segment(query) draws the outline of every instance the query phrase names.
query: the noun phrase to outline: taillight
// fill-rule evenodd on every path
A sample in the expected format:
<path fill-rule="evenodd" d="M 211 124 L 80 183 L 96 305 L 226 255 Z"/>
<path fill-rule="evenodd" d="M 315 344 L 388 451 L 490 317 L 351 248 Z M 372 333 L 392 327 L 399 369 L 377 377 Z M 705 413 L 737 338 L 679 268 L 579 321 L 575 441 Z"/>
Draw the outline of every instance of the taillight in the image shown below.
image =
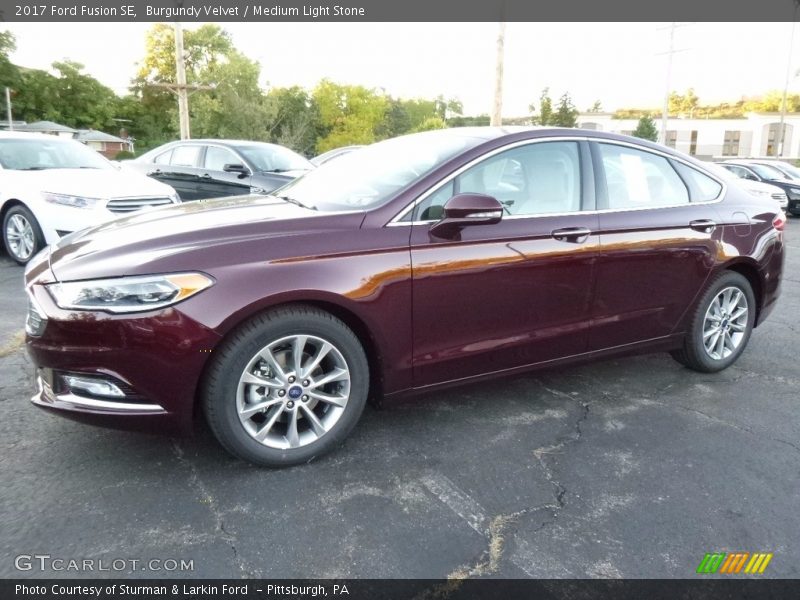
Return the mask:
<path fill-rule="evenodd" d="M 773 227 L 778 231 L 783 231 L 787 220 L 785 213 L 784 214 L 782 211 L 777 214 L 773 220 Z"/>

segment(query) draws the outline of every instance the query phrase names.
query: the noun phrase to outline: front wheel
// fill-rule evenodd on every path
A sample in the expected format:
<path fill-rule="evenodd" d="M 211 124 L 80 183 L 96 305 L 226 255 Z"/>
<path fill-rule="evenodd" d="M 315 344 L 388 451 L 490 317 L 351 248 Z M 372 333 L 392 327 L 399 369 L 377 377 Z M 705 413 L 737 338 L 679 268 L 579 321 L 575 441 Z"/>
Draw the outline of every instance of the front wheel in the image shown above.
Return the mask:
<path fill-rule="evenodd" d="M 737 360 L 748 343 L 755 322 L 756 300 L 749 281 L 739 273 L 726 271 L 715 279 L 703 295 L 695 311 L 682 349 L 672 352 L 672 356 L 679 362 L 694 370 L 702 372 L 715 372 L 725 369 Z"/>
<path fill-rule="evenodd" d="M 277 467 L 308 462 L 338 446 L 352 430 L 364 409 L 369 389 L 369 370 L 365 353 L 356 335 L 339 319 L 314 307 L 294 306 L 274 310 L 255 317 L 237 329 L 216 353 L 206 376 L 202 400 L 208 422 L 218 440 L 232 454 L 256 464 Z"/>
<path fill-rule="evenodd" d="M 45 244 L 43 235 L 37 220 L 28 208 L 19 204 L 12 207 L 7 211 L 3 220 L 3 237 L 6 248 L 11 258 L 21 265 L 26 264 Z"/>

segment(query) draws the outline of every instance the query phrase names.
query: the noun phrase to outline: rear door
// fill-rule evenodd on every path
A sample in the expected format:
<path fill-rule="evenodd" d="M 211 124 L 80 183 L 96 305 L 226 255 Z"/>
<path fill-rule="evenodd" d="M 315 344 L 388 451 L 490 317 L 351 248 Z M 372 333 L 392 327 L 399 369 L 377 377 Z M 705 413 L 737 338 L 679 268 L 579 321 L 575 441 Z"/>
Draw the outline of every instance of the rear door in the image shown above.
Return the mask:
<path fill-rule="evenodd" d="M 663 155 L 630 145 L 592 142 L 595 169 L 598 174 L 598 209 L 601 252 L 597 263 L 596 286 L 592 309 L 592 327 L 589 343 L 590 351 L 669 336 L 704 285 L 715 263 L 722 232 L 716 204 L 723 187 L 718 181 L 685 164 Z"/>
<path fill-rule="evenodd" d="M 173 147 L 169 156 L 169 162 L 165 164 L 159 164 L 151 176 L 173 187 L 184 201 L 200 199 L 199 190 L 199 177 L 200 173 L 199 164 L 201 157 L 202 146 L 198 144 L 181 144 Z"/>

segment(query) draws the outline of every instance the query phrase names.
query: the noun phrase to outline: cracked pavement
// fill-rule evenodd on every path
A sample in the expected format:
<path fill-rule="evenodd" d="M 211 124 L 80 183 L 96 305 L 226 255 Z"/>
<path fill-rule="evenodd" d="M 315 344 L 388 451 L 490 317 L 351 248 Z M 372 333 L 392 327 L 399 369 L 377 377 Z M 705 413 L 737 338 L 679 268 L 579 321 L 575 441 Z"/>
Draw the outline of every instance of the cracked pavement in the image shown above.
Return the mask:
<path fill-rule="evenodd" d="M 369 408 L 349 441 L 339 451 L 310 465 L 276 471 L 255 468 L 227 456 L 201 424 L 193 438 L 176 439 L 92 428 L 48 415 L 29 405 L 34 373 L 20 337 L 25 311 L 21 269 L 0 253 L 0 526 L 0 575 L 4 577 L 78 576 L 67 572 L 15 571 L 13 558 L 19 554 L 46 554 L 61 558 L 194 560 L 192 577 L 451 578 L 455 584 L 465 577 L 690 578 L 706 551 L 774 552 L 766 577 L 800 577 L 800 417 L 798 413 L 800 344 L 796 315 L 800 314 L 800 219 L 791 219 L 786 227 L 789 249 L 781 300 L 773 315 L 754 333 L 747 351 L 732 369 L 712 375 L 690 372 L 662 353 L 555 370 L 433 394 L 382 409 Z M 86 575 L 147 577 L 171 575 L 165 572 L 126 571 Z"/>

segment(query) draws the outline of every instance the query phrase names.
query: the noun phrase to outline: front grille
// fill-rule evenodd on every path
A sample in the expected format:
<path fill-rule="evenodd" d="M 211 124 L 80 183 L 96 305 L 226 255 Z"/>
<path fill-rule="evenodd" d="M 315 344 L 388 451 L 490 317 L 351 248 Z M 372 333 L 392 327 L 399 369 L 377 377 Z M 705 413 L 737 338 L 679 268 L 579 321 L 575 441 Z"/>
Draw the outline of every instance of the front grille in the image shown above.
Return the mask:
<path fill-rule="evenodd" d="M 146 208 L 170 205 L 174 203 L 170 197 L 138 197 L 134 198 L 118 198 L 109 200 L 105 208 L 114 213 L 127 213 Z"/>
<path fill-rule="evenodd" d="M 774 199 L 781 201 L 782 200 L 786 200 L 788 196 L 784 193 L 774 193 L 770 196 Z"/>

